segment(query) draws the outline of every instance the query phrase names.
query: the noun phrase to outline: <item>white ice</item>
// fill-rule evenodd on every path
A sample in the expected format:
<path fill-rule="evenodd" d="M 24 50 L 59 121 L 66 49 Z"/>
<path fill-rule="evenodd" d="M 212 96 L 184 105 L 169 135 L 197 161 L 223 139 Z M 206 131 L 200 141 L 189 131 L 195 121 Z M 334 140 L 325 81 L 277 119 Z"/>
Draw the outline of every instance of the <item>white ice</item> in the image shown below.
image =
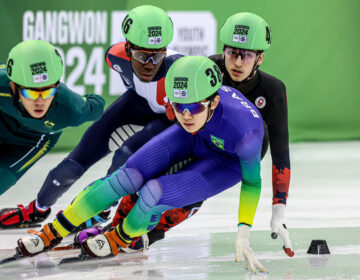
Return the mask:
<path fill-rule="evenodd" d="M 238 185 L 213 198 L 208 199 L 197 214 L 167 233 L 165 240 L 155 243 L 146 254 L 123 255 L 110 259 L 98 260 L 57 267 L 56 263 L 64 253 L 46 253 L 33 258 L 6 265 L 0 266 L 0 279 L 185 279 L 360 279 L 360 141 L 349 142 L 305 143 L 291 145 L 291 181 L 287 209 L 287 221 L 296 255 L 293 259 L 288 257 L 282 252 L 282 241 L 270 239 L 269 223 L 271 216 L 271 159 L 268 152 L 262 164 L 263 189 L 251 236 L 251 244 L 258 258 L 269 271 L 266 275 L 252 275 L 246 272 L 243 264 L 235 264 L 234 241 L 236 231 L 238 200 L 240 190 Z M 34 199 L 49 170 L 62 160 L 66 154 L 50 154 L 41 159 L 13 188 L 0 197 L 0 208 L 14 206 L 19 203 L 26 204 Z M 53 208 L 50 221 L 60 209 L 64 209 L 82 188 L 96 179 L 104 175 L 111 161 L 110 156 L 95 165 L 65 194 L 61 197 Z M 16 245 L 16 240 L 24 235 L 26 230 L 0 230 L 0 258 L 9 256 Z M 308 255 L 306 252 L 312 239 L 326 239 L 331 251 L 331 255 Z"/>

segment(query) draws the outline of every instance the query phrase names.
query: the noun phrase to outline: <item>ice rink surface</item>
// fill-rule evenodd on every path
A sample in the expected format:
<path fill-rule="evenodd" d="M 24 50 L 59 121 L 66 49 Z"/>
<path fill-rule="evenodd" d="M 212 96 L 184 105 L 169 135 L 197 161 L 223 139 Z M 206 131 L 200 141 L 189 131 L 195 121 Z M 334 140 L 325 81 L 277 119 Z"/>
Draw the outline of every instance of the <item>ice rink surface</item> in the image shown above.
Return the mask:
<path fill-rule="evenodd" d="M 235 186 L 215 197 L 208 199 L 196 215 L 167 233 L 167 237 L 151 246 L 147 253 L 121 254 L 112 258 L 58 266 L 59 260 L 64 256 L 77 255 L 77 251 L 43 253 L 35 257 L 0 266 L 0 279 L 110 279 L 211 279 L 215 280 L 232 279 L 360 279 L 360 141 L 352 142 L 308 143 L 294 144 L 290 145 L 292 170 L 290 189 L 287 208 L 287 222 L 296 255 L 291 259 L 282 252 L 282 241 L 271 239 L 269 225 L 271 214 L 271 159 L 268 152 L 262 164 L 262 175 L 263 183 L 262 192 L 251 235 L 251 245 L 259 260 L 269 270 L 268 274 L 251 274 L 246 271 L 243 264 L 236 264 L 234 246 L 240 185 Z M 25 205 L 34 199 L 49 170 L 63 159 L 66 154 L 50 154 L 41 159 L 13 188 L 0 197 L 1 208 L 21 203 Z M 94 180 L 104 175 L 111 161 L 110 156 L 93 166 L 58 202 L 51 212 L 51 221 L 59 210 L 65 208 L 81 189 Z M 25 234 L 27 230 L 0 230 L 0 259 L 12 255 L 17 239 Z M 313 239 L 326 239 L 331 255 L 308 255 L 306 252 Z M 65 238 L 64 243 L 70 242 L 73 237 Z"/>

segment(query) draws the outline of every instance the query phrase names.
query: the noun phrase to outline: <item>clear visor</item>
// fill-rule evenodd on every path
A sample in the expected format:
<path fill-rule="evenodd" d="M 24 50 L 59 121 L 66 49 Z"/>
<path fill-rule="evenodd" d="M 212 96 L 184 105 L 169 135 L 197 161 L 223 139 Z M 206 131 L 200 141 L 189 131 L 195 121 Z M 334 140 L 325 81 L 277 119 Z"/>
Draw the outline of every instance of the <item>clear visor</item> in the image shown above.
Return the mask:
<path fill-rule="evenodd" d="M 240 55 L 241 58 L 243 63 L 246 64 L 255 62 L 256 59 L 258 55 L 259 54 L 255 51 L 243 49 L 228 47 L 226 47 L 224 51 L 224 53 L 225 57 L 231 61 L 236 61 Z"/>

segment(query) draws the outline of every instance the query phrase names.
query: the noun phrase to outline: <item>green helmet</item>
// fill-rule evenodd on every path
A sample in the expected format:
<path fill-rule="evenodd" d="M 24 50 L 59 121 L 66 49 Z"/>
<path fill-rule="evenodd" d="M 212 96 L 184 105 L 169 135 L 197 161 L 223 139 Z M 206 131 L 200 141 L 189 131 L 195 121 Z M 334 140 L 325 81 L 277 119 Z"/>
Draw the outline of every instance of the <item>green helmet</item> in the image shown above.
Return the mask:
<path fill-rule="evenodd" d="M 222 27 L 220 31 L 220 39 L 224 44 L 232 47 L 253 50 L 268 50 L 270 46 L 271 42 L 271 34 L 269 26 L 263 18 L 255 14 L 246 12 L 235 14 L 228 18 Z"/>
<path fill-rule="evenodd" d="M 25 41 L 18 44 L 11 49 L 7 62 L 7 75 L 9 79 L 15 83 L 25 87 L 37 88 L 38 87 L 45 87 L 57 83 L 61 78 L 63 71 L 63 66 L 61 57 L 55 47 L 47 42 L 39 40 L 28 40 L 30 41 Z"/>
<path fill-rule="evenodd" d="M 125 18 L 122 24 L 122 32 L 125 38 L 130 42 L 140 47 L 154 49 L 160 49 L 169 45 L 173 37 L 173 24 L 170 18 L 165 11 L 157 7 L 149 5 L 144 5 L 132 9 Z"/>
<path fill-rule="evenodd" d="M 172 102 L 188 104 L 189 103 L 195 103 L 207 98 L 215 93 L 222 85 L 222 75 L 218 66 L 210 59 L 202 56 L 186 56 L 175 61 L 168 71 L 165 80 L 165 88 L 168 99 Z"/>

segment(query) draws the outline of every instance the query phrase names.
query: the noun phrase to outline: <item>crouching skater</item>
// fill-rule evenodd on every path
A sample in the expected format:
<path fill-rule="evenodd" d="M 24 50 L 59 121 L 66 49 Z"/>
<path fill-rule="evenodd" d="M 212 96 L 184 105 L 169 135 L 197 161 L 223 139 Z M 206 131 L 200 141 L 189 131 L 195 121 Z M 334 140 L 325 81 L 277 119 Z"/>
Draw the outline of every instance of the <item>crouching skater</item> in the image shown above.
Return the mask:
<path fill-rule="evenodd" d="M 260 167 L 261 152 L 264 131 L 262 118 L 257 109 L 239 91 L 222 85 L 222 75 L 217 65 L 208 58 L 192 56 L 180 58 L 173 64 L 166 75 L 165 84 L 166 94 L 173 109 L 177 123 L 155 136 L 128 159 L 122 167 L 110 175 L 95 181 L 84 189 L 64 211 L 59 213 L 53 222 L 44 226 L 40 232 L 30 230 L 31 234 L 18 240 L 18 250 L 22 255 L 32 256 L 56 246 L 66 236 L 82 223 L 107 208 L 123 196 L 140 192 L 139 198 L 127 217 L 117 226 L 103 233 L 83 241 L 81 245 L 84 252 L 93 257 L 102 257 L 118 254 L 119 250 L 127 248 L 133 239 L 149 232 L 157 225 L 164 211 L 189 205 L 216 195 L 242 181 L 239 206 L 238 229 L 235 243 L 236 261 L 240 262 L 245 258 L 249 271 L 267 271 L 256 258 L 249 244 L 249 237 L 261 190 Z M 195 159 L 181 170 L 170 175 L 162 175 L 174 164 L 190 157 Z M 39 242 L 33 242 L 35 237 Z"/>

